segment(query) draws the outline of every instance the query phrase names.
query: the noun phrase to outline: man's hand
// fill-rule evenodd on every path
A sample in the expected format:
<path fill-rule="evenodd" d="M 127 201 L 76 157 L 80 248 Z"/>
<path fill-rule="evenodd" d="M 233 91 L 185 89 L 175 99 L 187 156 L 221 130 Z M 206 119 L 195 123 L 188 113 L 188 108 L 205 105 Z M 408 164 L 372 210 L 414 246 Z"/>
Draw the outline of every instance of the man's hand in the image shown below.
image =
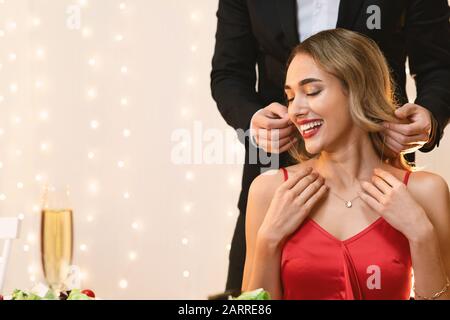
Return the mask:
<path fill-rule="evenodd" d="M 407 103 L 402 107 L 397 109 L 395 112 L 396 117 L 403 123 L 383 123 L 385 130 L 385 143 L 391 150 L 397 154 L 404 153 L 411 153 L 420 149 L 429 141 L 431 129 L 431 116 L 430 111 L 423 107 L 416 104 Z"/>
<path fill-rule="evenodd" d="M 298 141 L 294 136 L 297 129 L 293 123 L 289 119 L 287 107 L 278 103 L 273 103 L 265 108 L 260 110 L 253 116 L 251 124 L 251 133 L 254 137 L 257 144 L 265 151 L 269 153 L 282 153 L 286 151 Z"/>

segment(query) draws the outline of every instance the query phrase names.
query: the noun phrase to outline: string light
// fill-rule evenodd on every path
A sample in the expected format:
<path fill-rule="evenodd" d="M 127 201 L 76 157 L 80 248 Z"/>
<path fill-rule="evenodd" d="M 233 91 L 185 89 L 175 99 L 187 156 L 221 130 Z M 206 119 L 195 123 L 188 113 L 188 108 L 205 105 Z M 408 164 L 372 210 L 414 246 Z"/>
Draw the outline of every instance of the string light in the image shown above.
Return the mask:
<path fill-rule="evenodd" d="M 89 192 L 92 194 L 97 194 L 99 190 L 99 186 L 97 181 L 91 181 L 89 184 Z"/>
<path fill-rule="evenodd" d="M 7 24 L 7 30 L 10 31 L 15 31 L 17 28 L 17 23 L 14 21 L 8 21 Z"/>
<path fill-rule="evenodd" d="M 17 83 L 12 83 L 10 86 L 10 92 L 14 94 L 18 92 L 18 87 Z"/>
<path fill-rule="evenodd" d="M 192 204 L 185 204 L 183 208 L 183 210 L 187 213 L 191 212 L 192 208 Z"/>
<path fill-rule="evenodd" d="M 91 99 L 95 99 L 97 96 L 97 90 L 94 88 L 90 88 L 87 93 L 88 97 Z"/>
<path fill-rule="evenodd" d="M 123 135 L 126 139 L 127 138 L 131 136 L 131 131 L 128 129 L 124 129 L 123 131 Z"/>
<path fill-rule="evenodd" d="M 35 84 L 36 89 L 42 89 L 44 85 L 43 81 L 41 80 L 37 80 Z"/>
<path fill-rule="evenodd" d="M 10 53 L 9 55 L 9 59 L 12 63 L 13 62 L 17 60 L 17 54 L 13 53 Z"/>
<path fill-rule="evenodd" d="M 98 129 L 99 125 L 99 122 L 96 120 L 92 120 L 90 123 L 90 127 L 94 130 Z"/>
<path fill-rule="evenodd" d="M 27 236 L 27 240 L 30 244 L 34 244 L 36 240 L 36 235 L 33 233 L 29 233 Z"/>
<path fill-rule="evenodd" d="M 124 279 L 123 279 L 119 281 L 119 288 L 124 289 L 126 289 L 128 286 L 128 281 Z"/>
<path fill-rule="evenodd" d="M 41 19 L 37 17 L 34 17 L 32 20 L 32 26 L 35 27 L 39 27 L 41 24 Z"/>
<path fill-rule="evenodd" d="M 124 36 L 121 34 L 116 34 L 114 38 L 117 42 L 120 42 L 124 40 Z"/>
<path fill-rule="evenodd" d="M 49 114 L 47 110 L 43 110 L 41 111 L 40 111 L 39 115 L 39 119 L 43 121 L 47 121 L 49 118 Z"/>
<path fill-rule="evenodd" d="M 182 117 L 186 117 L 190 115 L 191 111 L 189 108 L 183 107 L 182 109 L 181 107 L 180 113 Z"/>
<path fill-rule="evenodd" d="M 185 174 L 185 179 L 189 181 L 195 180 L 194 179 L 194 173 L 190 171 Z"/>
<path fill-rule="evenodd" d="M 133 251 L 131 251 L 128 256 L 131 261 L 135 261 L 137 258 L 137 253 Z"/>
<path fill-rule="evenodd" d="M 48 143 L 46 142 L 42 142 L 40 146 L 41 151 L 44 152 L 45 152 L 49 151 L 50 147 Z"/>
<path fill-rule="evenodd" d="M 13 116 L 13 117 L 12 121 L 14 125 L 20 125 L 22 122 L 22 120 L 20 116 Z"/>
<path fill-rule="evenodd" d="M 81 31 L 83 37 L 86 38 L 88 38 L 92 36 L 92 32 L 91 28 L 87 27 L 83 27 L 82 29 L 82 33 Z"/>
<path fill-rule="evenodd" d="M 39 47 L 36 51 L 36 57 L 39 59 L 43 59 L 45 55 L 45 50 L 41 47 Z"/>

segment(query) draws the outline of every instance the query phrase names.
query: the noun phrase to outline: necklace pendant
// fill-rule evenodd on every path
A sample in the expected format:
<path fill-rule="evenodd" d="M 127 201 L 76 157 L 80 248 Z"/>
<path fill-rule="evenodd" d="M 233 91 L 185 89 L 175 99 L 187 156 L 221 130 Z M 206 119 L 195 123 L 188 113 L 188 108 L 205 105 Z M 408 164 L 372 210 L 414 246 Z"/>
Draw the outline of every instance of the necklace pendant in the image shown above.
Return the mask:
<path fill-rule="evenodd" d="M 346 205 L 347 208 L 352 208 L 352 202 L 351 201 L 347 201 L 345 205 Z"/>

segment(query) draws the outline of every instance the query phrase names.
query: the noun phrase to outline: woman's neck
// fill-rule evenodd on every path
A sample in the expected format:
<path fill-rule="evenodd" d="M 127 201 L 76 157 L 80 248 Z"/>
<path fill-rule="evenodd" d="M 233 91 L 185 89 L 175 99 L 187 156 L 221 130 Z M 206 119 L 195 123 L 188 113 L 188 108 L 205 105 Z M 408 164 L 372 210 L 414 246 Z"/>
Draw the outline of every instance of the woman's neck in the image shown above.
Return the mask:
<path fill-rule="evenodd" d="M 383 164 L 374 148 L 371 140 L 368 134 L 355 134 L 353 139 L 348 139 L 346 143 L 341 145 L 341 147 L 337 147 L 332 151 L 322 151 L 315 164 L 315 168 L 326 180 L 334 190 L 346 190 L 355 186 L 357 180 L 363 180 L 370 181 L 375 167 L 379 167 Z"/>

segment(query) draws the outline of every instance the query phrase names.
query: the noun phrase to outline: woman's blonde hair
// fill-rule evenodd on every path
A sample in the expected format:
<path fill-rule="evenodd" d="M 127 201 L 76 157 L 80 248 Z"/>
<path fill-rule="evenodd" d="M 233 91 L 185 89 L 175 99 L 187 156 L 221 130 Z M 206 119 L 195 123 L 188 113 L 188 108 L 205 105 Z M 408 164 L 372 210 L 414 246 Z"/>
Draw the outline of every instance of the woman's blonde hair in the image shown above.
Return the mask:
<path fill-rule="evenodd" d="M 349 98 L 350 114 L 356 125 L 368 132 L 375 150 L 380 158 L 384 161 L 394 162 L 397 157 L 389 148 L 384 146 L 384 139 L 382 122 L 399 122 L 394 114 L 396 104 L 393 88 L 394 84 L 386 61 L 376 42 L 358 33 L 343 29 L 334 29 L 321 32 L 309 38 L 294 48 L 288 61 L 287 68 L 298 54 L 305 54 L 313 58 L 320 68 L 340 80 L 342 86 Z M 307 153 L 304 142 L 298 131 L 298 142 L 289 151 L 292 157 L 299 162 L 318 156 Z M 411 164 L 401 154 L 400 161 L 405 169 L 412 170 Z"/>

